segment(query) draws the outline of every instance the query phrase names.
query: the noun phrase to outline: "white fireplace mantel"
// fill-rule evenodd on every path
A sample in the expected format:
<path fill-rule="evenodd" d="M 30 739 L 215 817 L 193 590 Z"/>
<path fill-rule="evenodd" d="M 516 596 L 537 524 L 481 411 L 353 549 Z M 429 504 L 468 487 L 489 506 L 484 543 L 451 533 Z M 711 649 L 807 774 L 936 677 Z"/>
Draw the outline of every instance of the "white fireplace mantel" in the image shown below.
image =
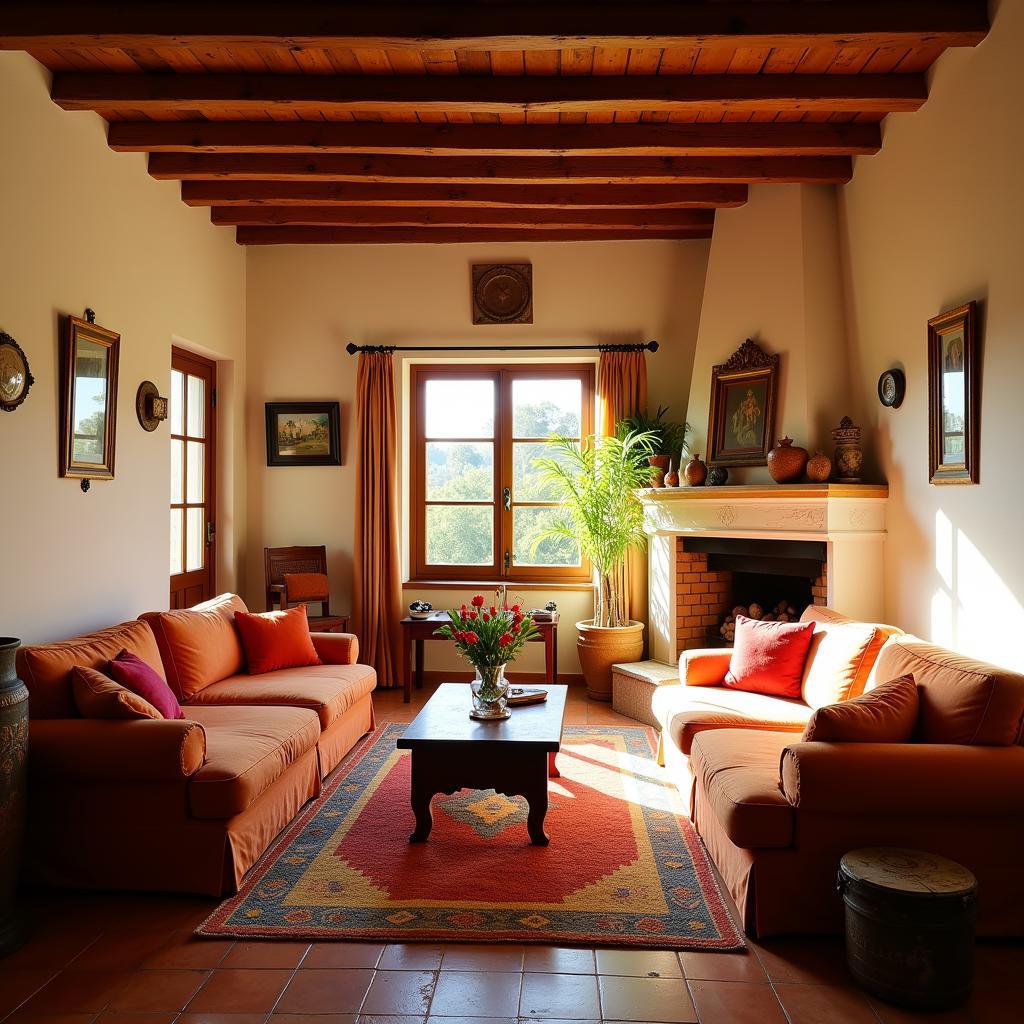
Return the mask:
<path fill-rule="evenodd" d="M 638 494 L 644 506 L 645 530 L 649 536 L 649 633 L 651 657 L 670 664 L 676 660 L 675 555 L 676 537 L 683 536 L 818 541 L 826 543 L 828 606 L 855 618 L 879 622 L 883 616 L 885 515 L 888 493 L 887 485 L 847 484 L 797 484 L 645 489 Z"/>

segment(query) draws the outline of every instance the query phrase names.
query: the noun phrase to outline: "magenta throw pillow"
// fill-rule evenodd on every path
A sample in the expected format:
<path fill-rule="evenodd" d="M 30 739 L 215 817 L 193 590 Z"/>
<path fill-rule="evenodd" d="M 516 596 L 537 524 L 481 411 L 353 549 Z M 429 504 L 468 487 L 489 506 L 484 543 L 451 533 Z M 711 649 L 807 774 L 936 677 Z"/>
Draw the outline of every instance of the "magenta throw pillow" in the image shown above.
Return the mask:
<path fill-rule="evenodd" d="M 146 700 L 162 714 L 165 719 L 181 719 L 185 717 L 182 708 L 168 685 L 150 665 L 136 655 L 123 649 L 109 664 L 108 674 L 119 684 Z"/>

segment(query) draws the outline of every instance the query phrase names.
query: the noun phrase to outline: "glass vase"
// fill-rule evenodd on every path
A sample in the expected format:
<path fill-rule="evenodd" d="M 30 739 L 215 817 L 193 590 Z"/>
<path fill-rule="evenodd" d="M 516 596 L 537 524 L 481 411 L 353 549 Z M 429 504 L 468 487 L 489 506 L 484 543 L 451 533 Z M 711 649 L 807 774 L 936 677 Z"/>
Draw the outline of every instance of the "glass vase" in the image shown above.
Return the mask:
<path fill-rule="evenodd" d="M 498 720 L 510 717 L 511 712 L 507 704 L 509 684 L 505 676 L 505 664 L 476 666 L 475 677 L 471 682 L 472 706 L 470 717 L 481 720 Z"/>

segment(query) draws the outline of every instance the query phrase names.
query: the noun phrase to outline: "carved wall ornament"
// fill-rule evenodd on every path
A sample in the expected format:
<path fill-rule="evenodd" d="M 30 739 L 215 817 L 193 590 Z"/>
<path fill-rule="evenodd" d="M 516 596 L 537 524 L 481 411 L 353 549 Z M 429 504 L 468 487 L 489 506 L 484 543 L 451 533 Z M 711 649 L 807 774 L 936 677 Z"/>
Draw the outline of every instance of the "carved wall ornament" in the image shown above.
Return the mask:
<path fill-rule="evenodd" d="M 516 324 L 533 322 L 532 293 L 532 264 L 477 264 L 472 266 L 472 311 L 474 324 Z"/>
<path fill-rule="evenodd" d="M 721 524 L 728 527 L 734 523 L 736 518 L 736 510 L 731 506 L 722 506 L 717 509 L 717 517 Z"/>
<path fill-rule="evenodd" d="M 0 331 L 0 411 L 13 411 L 25 400 L 35 380 L 30 370 L 27 357 L 19 345 L 10 335 Z"/>

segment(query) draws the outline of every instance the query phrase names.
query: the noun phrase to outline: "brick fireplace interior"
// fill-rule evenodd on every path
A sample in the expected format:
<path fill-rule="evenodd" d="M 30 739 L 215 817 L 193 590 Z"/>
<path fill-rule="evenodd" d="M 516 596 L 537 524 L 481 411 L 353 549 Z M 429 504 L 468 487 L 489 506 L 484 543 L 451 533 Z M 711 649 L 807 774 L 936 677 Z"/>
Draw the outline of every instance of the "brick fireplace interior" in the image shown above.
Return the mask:
<path fill-rule="evenodd" d="M 825 542 L 680 536 L 676 538 L 676 653 L 697 648 L 728 645 L 719 628 L 735 607 L 760 605 L 766 615 L 771 615 L 782 601 L 792 606 L 797 616 L 810 604 L 825 606 L 827 594 L 827 555 Z"/>

